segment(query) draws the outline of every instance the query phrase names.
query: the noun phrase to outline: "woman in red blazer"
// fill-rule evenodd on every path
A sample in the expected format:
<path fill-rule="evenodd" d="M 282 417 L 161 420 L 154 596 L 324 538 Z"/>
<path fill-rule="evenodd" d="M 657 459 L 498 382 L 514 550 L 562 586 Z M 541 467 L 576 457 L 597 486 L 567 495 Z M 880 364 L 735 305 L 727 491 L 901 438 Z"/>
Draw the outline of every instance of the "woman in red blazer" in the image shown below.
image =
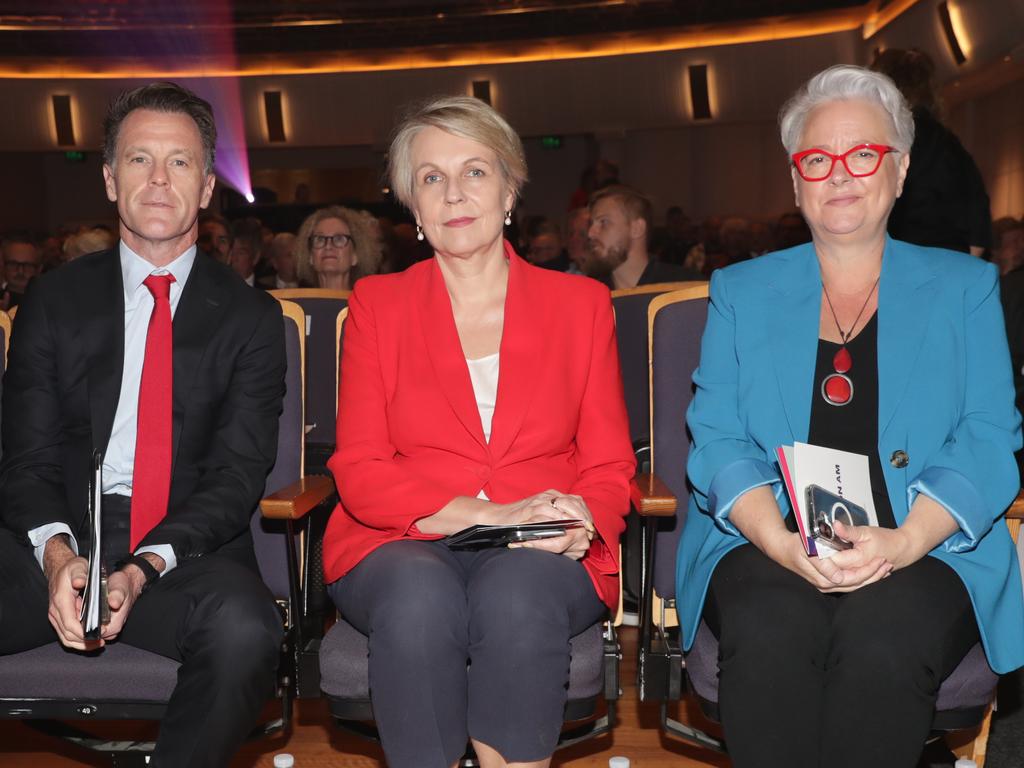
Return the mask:
<path fill-rule="evenodd" d="M 526 173 L 521 142 L 505 121 L 482 101 L 457 96 L 436 100 L 417 111 L 400 127 L 390 151 L 391 188 L 412 213 L 436 255 L 399 274 L 363 278 L 351 296 L 344 343 L 336 451 L 330 462 L 341 495 L 324 540 L 324 564 L 330 592 L 346 620 L 369 637 L 371 699 L 388 762 L 392 766 L 454 766 L 470 738 L 483 766 L 548 765 L 560 730 L 568 680 L 569 638 L 601 618 L 617 602 L 618 541 L 628 507 L 628 481 L 634 471 L 608 290 L 593 280 L 533 267 L 516 255 L 502 233 Z M 513 523 L 571 517 L 586 523 L 560 537 L 506 548 L 454 552 L 436 540 L 474 524 Z"/>

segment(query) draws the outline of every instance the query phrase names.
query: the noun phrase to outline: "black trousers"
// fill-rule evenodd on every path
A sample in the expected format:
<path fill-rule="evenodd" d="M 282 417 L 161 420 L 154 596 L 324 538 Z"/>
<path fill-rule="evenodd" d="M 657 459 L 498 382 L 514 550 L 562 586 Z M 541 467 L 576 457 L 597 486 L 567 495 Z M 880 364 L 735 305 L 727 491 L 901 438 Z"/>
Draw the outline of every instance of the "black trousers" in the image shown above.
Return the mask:
<path fill-rule="evenodd" d="M 212 554 L 179 562 L 178 566 L 151 586 L 133 606 L 118 641 L 182 662 L 178 680 L 161 725 L 152 765 L 168 768 L 183 766 L 226 766 L 255 722 L 264 703 L 273 691 L 283 629 L 281 617 L 266 586 L 253 569 L 225 555 Z M 57 640 L 47 618 L 49 587 L 28 543 L 5 529 L 0 529 L 0 655 L 20 652 Z"/>
<path fill-rule="evenodd" d="M 582 565 L 566 557 L 536 550 L 495 548 L 474 552 L 453 552 L 440 543 L 407 540 L 386 544 L 368 555 L 356 568 L 328 588 L 344 619 L 369 637 L 369 676 L 371 701 L 389 767 L 448 768 L 464 753 L 468 736 L 493 747 L 509 762 L 536 761 L 553 753 L 557 741 L 566 700 L 570 657 L 569 638 L 600 620 L 606 611 Z"/>
<path fill-rule="evenodd" d="M 719 640 L 719 702 L 722 724 L 731 757 L 736 768 L 914 768 L 930 730 L 938 688 L 980 637 L 969 597 L 956 572 L 930 556 L 878 582 L 850 593 L 825 595 L 748 544 L 727 553 L 713 572 L 703 617 Z"/>

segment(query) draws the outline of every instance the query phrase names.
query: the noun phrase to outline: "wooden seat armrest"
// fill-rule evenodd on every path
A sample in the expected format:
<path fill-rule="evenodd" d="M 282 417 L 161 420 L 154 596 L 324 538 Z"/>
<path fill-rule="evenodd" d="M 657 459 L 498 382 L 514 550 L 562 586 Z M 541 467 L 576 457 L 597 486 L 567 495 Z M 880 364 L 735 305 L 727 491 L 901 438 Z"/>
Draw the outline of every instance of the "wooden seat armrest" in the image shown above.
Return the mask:
<path fill-rule="evenodd" d="M 677 508 L 677 499 L 668 487 L 653 473 L 643 473 L 635 476 L 630 483 L 630 496 L 634 507 L 640 515 L 652 517 L 671 517 L 675 515 Z"/>
<path fill-rule="evenodd" d="M 1010 507 L 1007 511 L 1006 516 L 1007 519 L 1024 520 L 1024 491 L 1021 491 Z"/>
<path fill-rule="evenodd" d="M 260 505 L 262 515 L 267 518 L 278 519 L 299 519 L 328 498 L 335 490 L 332 478 L 319 475 L 305 476 L 298 481 L 262 499 Z"/>

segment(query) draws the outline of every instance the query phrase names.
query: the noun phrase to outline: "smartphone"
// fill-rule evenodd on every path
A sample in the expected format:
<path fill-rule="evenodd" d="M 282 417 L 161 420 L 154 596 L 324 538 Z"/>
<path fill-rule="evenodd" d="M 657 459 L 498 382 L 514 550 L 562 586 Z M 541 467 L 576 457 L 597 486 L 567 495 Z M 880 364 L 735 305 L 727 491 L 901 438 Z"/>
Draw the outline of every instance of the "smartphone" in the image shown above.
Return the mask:
<path fill-rule="evenodd" d="M 842 538 L 836 532 L 834 524 L 837 520 L 847 526 L 869 525 L 868 513 L 860 506 L 819 486 L 811 484 L 806 491 L 806 498 L 812 538 L 836 550 L 850 549 L 854 545 L 849 541 Z"/>

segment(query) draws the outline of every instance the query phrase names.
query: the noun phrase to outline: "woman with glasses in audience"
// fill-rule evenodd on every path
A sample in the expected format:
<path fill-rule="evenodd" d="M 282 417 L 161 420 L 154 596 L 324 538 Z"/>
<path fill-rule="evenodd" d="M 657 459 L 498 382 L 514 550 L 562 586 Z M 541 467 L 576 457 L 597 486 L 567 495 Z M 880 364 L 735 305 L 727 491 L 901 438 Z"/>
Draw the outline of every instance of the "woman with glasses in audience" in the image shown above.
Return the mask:
<path fill-rule="evenodd" d="M 316 211 L 303 222 L 297 235 L 295 253 L 297 274 L 300 286 L 349 291 L 360 276 L 377 273 L 382 257 L 382 246 L 370 214 L 339 206 L 329 206 Z"/>
<path fill-rule="evenodd" d="M 1013 452 L 1022 442 L 994 266 L 960 253 L 914 246 L 887 238 L 886 222 L 906 177 L 914 123 L 903 98 L 888 77 L 857 67 L 839 65 L 816 75 L 786 104 L 781 113 L 781 139 L 789 156 L 795 195 L 814 241 L 715 272 L 711 280 L 709 313 L 687 423 L 693 438 L 687 469 L 693 491 L 678 557 L 679 606 L 686 647 L 691 647 L 702 618 L 719 641 L 719 706 L 728 747 L 736 767 L 913 768 L 928 737 L 940 684 L 980 639 L 993 670 L 1005 673 L 1024 664 L 1024 609 L 1019 568 L 1007 527 L 999 520 L 1020 487 Z M 776 448 L 799 441 L 867 455 L 879 527 L 834 527 L 853 546 L 829 559 L 805 555 L 775 459 Z"/>
<path fill-rule="evenodd" d="M 521 141 L 502 117 L 482 101 L 466 97 L 440 98 L 416 110 L 399 126 L 389 153 L 391 187 L 415 217 L 419 237 L 430 242 L 435 256 L 400 273 L 361 280 L 350 298 L 342 361 L 336 453 L 329 462 L 341 496 L 324 540 L 325 579 L 344 619 L 368 636 L 370 696 L 388 763 L 391 767 L 442 768 L 456 764 L 470 739 L 482 766 L 547 766 L 557 742 L 567 695 L 570 638 L 602 619 L 618 600 L 618 546 L 634 466 L 623 399 L 609 292 L 594 281 L 532 266 L 517 255 L 502 235 L 527 174 Z M 438 539 L 474 525 L 541 522 L 568 518 L 581 522 L 555 538 L 471 551 L 451 550 Z"/>

